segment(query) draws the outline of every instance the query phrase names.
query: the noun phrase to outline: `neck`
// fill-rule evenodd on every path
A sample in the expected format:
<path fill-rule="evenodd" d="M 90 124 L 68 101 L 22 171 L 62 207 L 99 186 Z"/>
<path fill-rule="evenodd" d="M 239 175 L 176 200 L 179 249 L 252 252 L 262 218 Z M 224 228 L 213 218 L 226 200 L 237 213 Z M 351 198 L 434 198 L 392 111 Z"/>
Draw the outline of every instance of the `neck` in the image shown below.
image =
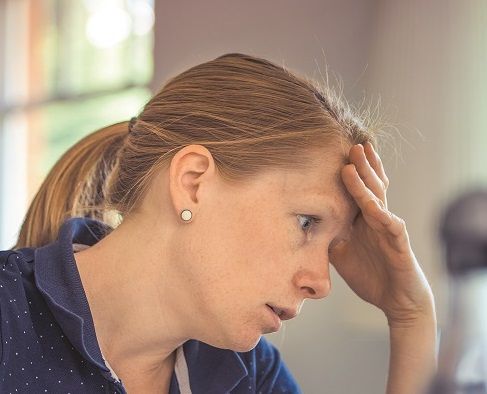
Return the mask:
<path fill-rule="evenodd" d="M 145 376 L 141 381 L 154 381 L 172 371 L 174 366 L 175 350 L 191 337 L 190 326 L 181 314 L 185 309 L 184 282 L 172 268 L 170 260 L 164 253 L 165 249 L 161 234 L 153 235 L 153 227 L 145 228 L 124 222 L 111 233 L 94 245 L 74 255 L 93 318 L 97 339 L 104 356 L 115 372 L 123 381 L 132 380 L 131 375 Z M 157 249 L 154 247 L 157 238 Z"/>

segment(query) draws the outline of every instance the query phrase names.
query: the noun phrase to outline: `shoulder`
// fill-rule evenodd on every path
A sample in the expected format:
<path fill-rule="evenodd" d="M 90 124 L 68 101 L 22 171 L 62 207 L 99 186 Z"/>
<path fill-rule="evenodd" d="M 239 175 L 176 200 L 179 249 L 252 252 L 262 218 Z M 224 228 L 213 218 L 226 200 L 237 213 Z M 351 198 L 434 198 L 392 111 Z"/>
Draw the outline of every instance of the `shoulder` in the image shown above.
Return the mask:
<path fill-rule="evenodd" d="M 25 248 L 17 250 L 0 250 L 0 301 L 4 300 L 5 297 L 23 289 L 22 278 L 28 277 L 32 273 L 33 249 L 29 248 Z"/>
<path fill-rule="evenodd" d="M 291 373 L 281 356 L 280 352 L 272 343 L 262 336 L 255 348 L 248 352 L 243 353 L 239 353 L 248 370 L 250 375 L 254 374 L 257 392 L 274 393 L 301 393 L 297 382 Z"/>
<path fill-rule="evenodd" d="M 13 250 L 2 250 L 0 253 L 0 293 L 2 296 L 7 289 L 10 282 L 18 280 L 19 268 L 18 263 L 21 258 L 21 254 Z"/>
<path fill-rule="evenodd" d="M 0 362 L 4 367 L 9 353 L 17 346 L 24 343 L 29 337 L 25 334 L 29 332 L 31 321 L 29 315 L 29 302 L 27 298 L 30 291 L 34 288 L 33 284 L 33 270 L 34 248 L 23 248 L 15 250 L 0 250 Z"/>
<path fill-rule="evenodd" d="M 0 283 L 3 282 L 3 287 L 10 285 L 21 286 L 21 282 L 12 284 L 11 282 L 18 282 L 22 275 L 27 276 L 32 273 L 33 267 L 32 263 L 34 259 L 34 248 L 23 248 L 16 250 L 4 250 L 0 251 Z"/>
<path fill-rule="evenodd" d="M 13 264 L 19 264 L 32 262 L 34 260 L 34 256 L 35 248 L 28 247 L 19 249 L 13 250 L 14 249 L 5 250 L 0 250 L 0 268 L 7 268 L 7 266 L 13 266 Z"/>
<path fill-rule="evenodd" d="M 3 268 L 8 261 L 10 257 L 11 256 L 16 254 L 17 253 L 13 250 L 0 250 L 0 267 L 2 267 Z"/>
<path fill-rule="evenodd" d="M 3 321 L 5 320 L 9 306 L 5 304 L 10 298 L 11 293 L 10 288 L 12 280 L 17 278 L 15 271 L 16 265 L 13 261 L 19 256 L 14 250 L 1 250 L 0 253 L 0 362 L 3 362 L 3 344 L 4 340 L 3 329 Z"/>
<path fill-rule="evenodd" d="M 24 248 L 17 250 L 0 250 L 0 314 L 5 318 L 12 313 L 17 314 L 19 306 L 24 306 L 24 299 L 26 295 L 26 291 L 25 287 L 26 282 L 32 281 L 34 248 Z M 1 326 L 2 320 L 0 321 Z"/>

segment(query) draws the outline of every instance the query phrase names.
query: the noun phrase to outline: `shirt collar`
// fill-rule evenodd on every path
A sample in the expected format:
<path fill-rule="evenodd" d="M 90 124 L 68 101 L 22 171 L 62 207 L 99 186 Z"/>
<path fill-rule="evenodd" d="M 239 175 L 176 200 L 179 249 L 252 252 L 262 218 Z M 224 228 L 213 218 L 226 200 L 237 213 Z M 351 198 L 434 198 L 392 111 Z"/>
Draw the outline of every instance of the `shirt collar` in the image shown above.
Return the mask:
<path fill-rule="evenodd" d="M 34 273 L 36 284 L 39 290 L 43 294 L 50 309 L 58 323 L 75 348 L 89 361 L 99 367 L 109 375 L 109 369 L 105 366 L 97 340 L 91 313 L 75 261 L 72 243 L 78 243 L 92 245 L 102 238 L 110 228 L 103 223 L 87 218 L 70 218 L 64 222 L 60 228 L 56 241 L 42 247 L 35 249 L 35 268 Z"/>
<path fill-rule="evenodd" d="M 109 369 L 105 365 L 96 337 L 94 325 L 88 303 L 74 257 L 73 242 L 92 246 L 112 230 L 109 226 L 99 221 L 90 218 L 74 217 L 66 220 L 60 228 L 57 240 L 47 245 L 34 250 L 35 266 L 34 274 L 37 287 L 44 297 L 51 311 L 64 332 L 76 349 L 89 361 L 103 370 L 107 378 L 112 379 Z M 227 392 L 234 388 L 248 373 L 247 368 L 238 354 L 234 351 L 219 349 L 196 340 L 189 340 L 182 345 L 184 351 L 189 373 L 191 387 L 199 392 L 205 393 L 214 391 L 216 387 L 221 388 L 221 392 Z"/>
<path fill-rule="evenodd" d="M 184 351 L 189 373 L 190 383 L 193 393 L 209 393 L 218 392 L 225 393 L 229 392 L 236 387 L 241 380 L 248 375 L 248 371 L 243 361 L 236 352 L 229 350 L 224 350 L 217 348 L 196 340 L 189 340 L 183 344 Z"/>

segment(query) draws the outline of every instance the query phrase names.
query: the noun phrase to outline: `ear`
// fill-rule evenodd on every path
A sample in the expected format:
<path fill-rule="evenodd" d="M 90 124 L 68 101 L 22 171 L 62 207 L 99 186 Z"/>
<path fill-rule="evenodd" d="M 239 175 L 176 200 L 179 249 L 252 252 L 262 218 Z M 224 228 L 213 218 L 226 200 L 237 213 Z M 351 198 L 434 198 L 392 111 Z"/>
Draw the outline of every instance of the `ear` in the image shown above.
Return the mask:
<path fill-rule="evenodd" d="M 208 149 L 200 145 L 188 145 L 179 150 L 172 159 L 169 170 L 169 189 L 172 202 L 178 217 L 183 209 L 189 209 L 194 213 L 201 196 L 202 190 L 202 184 L 213 180 L 216 174 L 214 159 Z"/>

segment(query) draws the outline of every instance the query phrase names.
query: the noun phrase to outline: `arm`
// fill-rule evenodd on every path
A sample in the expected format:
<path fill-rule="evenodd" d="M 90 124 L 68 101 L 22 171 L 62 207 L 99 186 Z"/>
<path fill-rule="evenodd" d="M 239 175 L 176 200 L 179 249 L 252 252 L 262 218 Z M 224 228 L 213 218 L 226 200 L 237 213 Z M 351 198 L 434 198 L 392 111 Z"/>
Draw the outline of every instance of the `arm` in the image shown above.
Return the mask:
<path fill-rule="evenodd" d="M 432 375 L 435 371 L 437 362 L 436 357 L 437 330 L 435 313 L 433 307 L 430 313 L 415 321 L 401 324 L 392 322 L 389 323 L 390 331 L 390 347 L 389 370 L 386 394 L 412 394 L 423 392 L 426 388 Z"/>
<path fill-rule="evenodd" d="M 361 211 L 351 226 L 350 237 L 330 250 L 330 261 L 352 290 L 360 297 L 383 311 L 389 324 L 390 332 L 390 356 L 387 394 L 419 394 L 432 376 L 436 365 L 436 320 L 433 293 L 411 247 L 405 221 L 388 210 L 386 194 L 389 182 L 380 158 L 368 142 L 365 146 L 355 145 L 350 150 L 349 157 L 350 163 L 342 168 L 342 179 L 348 191 Z"/>

